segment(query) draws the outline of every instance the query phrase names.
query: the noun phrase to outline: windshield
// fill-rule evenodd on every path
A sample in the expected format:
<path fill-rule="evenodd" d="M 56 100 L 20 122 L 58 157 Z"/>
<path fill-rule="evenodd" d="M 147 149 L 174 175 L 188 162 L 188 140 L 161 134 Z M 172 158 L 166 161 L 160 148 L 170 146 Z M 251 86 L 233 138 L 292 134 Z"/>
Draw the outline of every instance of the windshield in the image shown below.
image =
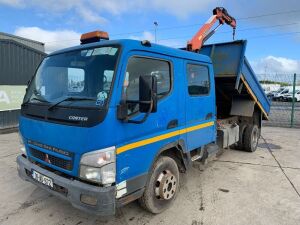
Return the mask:
<path fill-rule="evenodd" d="M 51 105 L 60 102 L 62 103 L 58 105 L 81 107 L 79 106 L 90 107 L 102 107 L 106 105 L 112 86 L 113 77 L 119 52 L 119 47 L 99 47 L 95 48 L 79 50 L 55 55 L 45 58 L 37 71 L 36 75 L 32 81 L 23 102 L 39 104 L 44 104 L 46 103 Z"/>

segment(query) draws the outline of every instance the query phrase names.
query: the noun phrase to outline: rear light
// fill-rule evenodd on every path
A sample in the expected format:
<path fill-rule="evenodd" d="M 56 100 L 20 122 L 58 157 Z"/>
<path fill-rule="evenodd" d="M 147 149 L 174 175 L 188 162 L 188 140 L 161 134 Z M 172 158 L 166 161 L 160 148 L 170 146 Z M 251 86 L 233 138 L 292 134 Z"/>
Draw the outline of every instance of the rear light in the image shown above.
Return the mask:
<path fill-rule="evenodd" d="M 94 42 L 98 42 L 102 39 L 105 40 L 109 40 L 109 36 L 107 32 L 101 31 L 93 31 L 95 32 L 91 32 L 83 34 L 82 34 L 80 39 L 81 43 L 81 44 L 85 44 Z"/>

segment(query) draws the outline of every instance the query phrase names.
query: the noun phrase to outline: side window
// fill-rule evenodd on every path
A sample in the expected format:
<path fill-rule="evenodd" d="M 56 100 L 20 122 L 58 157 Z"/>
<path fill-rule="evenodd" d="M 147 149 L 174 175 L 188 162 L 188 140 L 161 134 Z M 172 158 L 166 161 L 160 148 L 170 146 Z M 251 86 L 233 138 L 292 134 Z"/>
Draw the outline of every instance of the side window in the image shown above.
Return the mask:
<path fill-rule="evenodd" d="M 135 101 L 139 100 L 139 77 L 143 75 L 151 75 L 157 77 L 157 88 L 158 98 L 162 98 L 170 92 L 171 88 L 171 80 L 170 63 L 166 61 L 155 59 L 139 57 L 131 57 L 128 62 L 125 78 L 123 86 L 123 100 L 131 101 Z M 134 103 L 129 103 L 129 115 L 138 111 L 138 104 Z"/>
<path fill-rule="evenodd" d="M 201 65 L 191 64 L 187 64 L 187 70 L 188 88 L 188 92 L 189 94 L 194 96 L 197 95 L 207 95 L 209 92 L 210 87 L 209 74 L 208 67 Z"/>

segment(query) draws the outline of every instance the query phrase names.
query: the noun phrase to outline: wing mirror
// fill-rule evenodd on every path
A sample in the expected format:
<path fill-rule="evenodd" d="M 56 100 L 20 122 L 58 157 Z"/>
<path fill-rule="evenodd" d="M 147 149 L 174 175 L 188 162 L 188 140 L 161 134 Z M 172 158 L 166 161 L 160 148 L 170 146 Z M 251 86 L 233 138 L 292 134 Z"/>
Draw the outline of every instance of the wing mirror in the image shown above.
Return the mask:
<path fill-rule="evenodd" d="M 146 75 L 144 75 L 139 77 L 139 99 L 138 101 L 134 101 L 130 100 L 123 101 L 118 105 L 117 112 L 117 118 L 126 122 L 139 124 L 145 122 L 150 113 L 153 113 L 157 111 L 157 80 L 156 76 Z M 139 112 L 144 113 L 145 113 L 145 115 L 142 120 L 137 121 L 128 119 L 128 103 L 134 103 L 139 104 Z"/>
<path fill-rule="evenodd" d="M 156 112 L 157 110 L 157 80 L 156 76 L 146 75 L 144 76 L 140 76 L 139 81 L 139 111 L 143 113 L 152 112 Z"/>

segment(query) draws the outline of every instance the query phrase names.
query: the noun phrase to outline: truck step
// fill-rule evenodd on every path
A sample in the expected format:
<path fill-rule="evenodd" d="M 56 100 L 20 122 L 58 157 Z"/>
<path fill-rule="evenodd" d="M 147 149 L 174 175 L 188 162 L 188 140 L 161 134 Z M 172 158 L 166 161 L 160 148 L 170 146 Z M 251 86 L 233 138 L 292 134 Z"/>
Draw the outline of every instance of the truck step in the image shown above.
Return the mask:
<path fill-rule="evenodd" d="M 191 156 L 191 161 L 195 161 L 201 159 L 203 157 L 203 153 L 202 155 L 196 155 L 192 157 Z"/>
<path fill-rule="evenodd" d="M 214 157 L 219 151 L 220 150 L 217 144 L 212 143 L 207 145 L 203 148 L 200 151 L 200 149 L 192 151 L 191 153 L 192 153 L 191 161 L 199 161 L 203 159 L 203 160 Z"/>
<path fill-rule="evenodd" d="M 204 154 L 204 150 L 203 148 L 199 148 L 197 149 L 192 151 L 191 154 L 191 161 L 194 161 L 201 160 L 201 157 L 202 159 Z"/>

